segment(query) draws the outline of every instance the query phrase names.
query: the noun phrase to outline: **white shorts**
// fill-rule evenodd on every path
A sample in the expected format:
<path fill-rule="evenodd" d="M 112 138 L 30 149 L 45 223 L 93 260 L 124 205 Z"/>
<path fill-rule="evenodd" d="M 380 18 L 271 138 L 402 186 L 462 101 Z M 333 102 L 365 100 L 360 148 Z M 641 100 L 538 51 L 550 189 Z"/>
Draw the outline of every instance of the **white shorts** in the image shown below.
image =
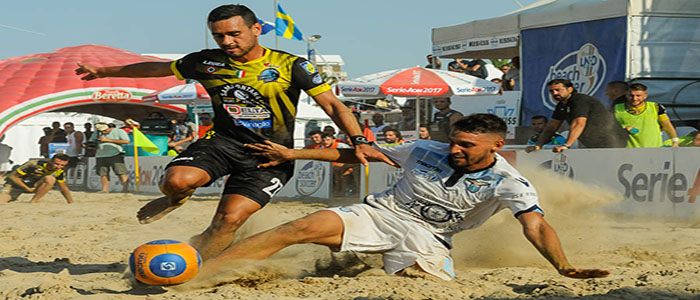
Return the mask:
<path fill-rule="evenodd" d="M 354 251 L 368 253 L 379 253 L 383 254 L 384 269 L 389 274 L 393 274 L 417 263 L 426 272 L 445 280 L 450 280 L 454 278 L 454 265 L 448 249 L 438 241 L 434 235 L 420 224 L 404 220 L 388 211 L 372 207 L 366 204 L 355 204 L 350 206 L 331 208 L 327 209 L 339 215 L 344 224 L 344 232 L 340 251 Z"/>

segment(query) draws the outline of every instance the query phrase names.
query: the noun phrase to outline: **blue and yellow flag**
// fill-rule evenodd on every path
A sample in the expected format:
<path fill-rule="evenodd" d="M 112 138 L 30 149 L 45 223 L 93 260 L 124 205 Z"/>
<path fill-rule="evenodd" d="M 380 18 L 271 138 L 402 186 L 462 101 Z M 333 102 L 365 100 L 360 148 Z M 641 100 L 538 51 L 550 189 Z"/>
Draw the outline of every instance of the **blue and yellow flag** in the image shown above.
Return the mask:
<path fill-rule="evenodd" d="M 278 4 L 277 11 L 276 25 L 275 28 L 277 36 L 281 36 L 288 39 L 299 40 L 303 40 L 303 35 L 302 33 L 295 24 L 291 17 L 284 11 L 280 4 Z"/>

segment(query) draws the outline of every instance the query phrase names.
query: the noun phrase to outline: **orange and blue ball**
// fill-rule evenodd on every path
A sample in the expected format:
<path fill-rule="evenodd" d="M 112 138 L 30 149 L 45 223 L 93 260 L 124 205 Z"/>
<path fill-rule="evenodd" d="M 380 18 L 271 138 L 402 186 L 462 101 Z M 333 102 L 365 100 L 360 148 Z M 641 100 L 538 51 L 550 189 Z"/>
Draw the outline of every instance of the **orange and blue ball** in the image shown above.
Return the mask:
<path fill-rule="evenodd" d="M 188 244 L 172 240 L 155 240 L 142 245 L 135 249 L 130 256 L 129 260 L 129 264 L 131 271 L 137 280 L 145 284 L 152 285 L 166 285 L 179 284 L 187 281 L 196 275 L 201 264 L 201 258 L 197 250 Z"/>

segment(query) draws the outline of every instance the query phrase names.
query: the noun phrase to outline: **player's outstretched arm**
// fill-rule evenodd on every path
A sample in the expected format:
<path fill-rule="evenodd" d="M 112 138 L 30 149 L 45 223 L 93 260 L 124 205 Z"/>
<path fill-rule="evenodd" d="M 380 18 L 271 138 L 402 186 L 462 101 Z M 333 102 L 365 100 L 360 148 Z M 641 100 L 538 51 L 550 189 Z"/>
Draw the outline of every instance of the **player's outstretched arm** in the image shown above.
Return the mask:
<path fill-rule="evenodd" d="M 80 78 L 87 81 L 105 77 L 128 77 L 132 78 L 151 77 L 164 77 L 174 75 L 174 74 L 170 67 L 171 62 L 144 62 L 121 66 L 101 67 L 97 67 L 77 62 L 78 68 L 75 69 L 75 75 L 86 75 Z"/>
<path fill-rule="evenodd" d="M 246 144 L 246 147 L 255 151 L 250 155 L 266 157 L 270 162 L 258 165 L 259 168 L 265 168 L 275 166 L 290 160 L 305 159 L 347 163 L 359 163 L 359 159 L 355 155 L 354 149 L 290 149 L 282 145 L 269 141 L 265 141 L 264 143 Z"/>
<path fill-rule="evenodd" d="M 554 229 L 546 222 L 541 214 L 537 212 L 528 212 L 520 215 L 518 219 L 523 227 L 523 230 L 526 237 L 537 249 L 557 270 L 561 275 L 572 278 L 584 279 L 587 278 L 598 278 L 607 277 L 611 271 L 600 269 L 581 269 L 573 267 L 567 260 L 558 237 Z"/>

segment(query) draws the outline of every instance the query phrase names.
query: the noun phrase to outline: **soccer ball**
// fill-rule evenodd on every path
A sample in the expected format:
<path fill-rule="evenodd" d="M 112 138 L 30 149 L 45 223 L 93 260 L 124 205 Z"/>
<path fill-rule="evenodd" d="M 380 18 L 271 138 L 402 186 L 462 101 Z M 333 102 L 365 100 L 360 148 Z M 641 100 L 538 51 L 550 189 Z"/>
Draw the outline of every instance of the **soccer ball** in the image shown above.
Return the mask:
<path fill-rule="evenodd" d="M 197 250 L 188 244 L 172 240 L 155 240 L 142 245 L 135 249 L 130 256 L 129 260 L 129 264 L 131 271 L 137 280 L 145 284 L 152 285 L 169 285 L 182 283 L 192 278 L 196 275 L 201 264 L 201 258 Z"/>

